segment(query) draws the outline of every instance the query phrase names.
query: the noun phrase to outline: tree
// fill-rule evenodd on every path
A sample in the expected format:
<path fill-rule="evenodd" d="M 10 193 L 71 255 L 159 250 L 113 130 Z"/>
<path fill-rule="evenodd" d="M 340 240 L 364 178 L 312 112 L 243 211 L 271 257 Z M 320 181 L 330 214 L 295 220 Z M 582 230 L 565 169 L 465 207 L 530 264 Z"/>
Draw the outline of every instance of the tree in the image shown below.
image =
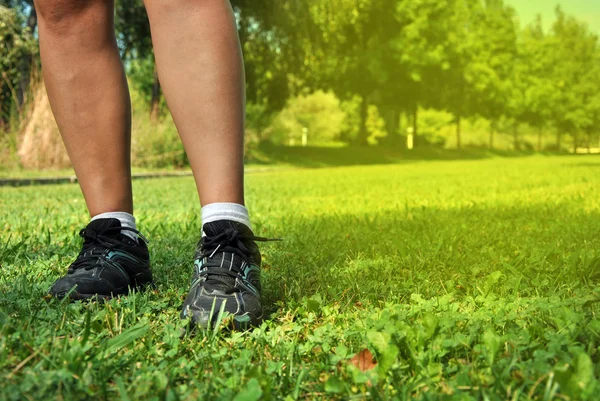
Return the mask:
<path fill-rule="evenodd" d="M 282 29 L 290 42 L 296 55 L 293 59 L 300 55 L 301 61 L 295 70 L 297 79 L 309 90 L 321 89 L 334 91 L 341 100 L 348 100 L 356 96 L 360 97 L 358 143 L 367 144 L 368 132 L 367 122 L 369 115 L 369 105 L 382 103 L 399 88 L 394 81 L 397 77 L 397 65 L 392 46 L 392 40 L 398 24 L 392 11 L 397 1 L 391 0 L 342 0 L 334 2 L 323 0 L 309 0 L 305 2 L 283 2 L 288 11 Z"/>
<path fill-rule="evenodd" d="M 284 31 L 277 25 L 272 25 L 271 14 L 267 8 L 259 6 L 252 7 L 246 4 L 240 4 L 236 9 L 238 20 L 238 29 L 244 56 L 246 75 L 247 102 L 257 105 L 262 105 L 266 111 L 271 113 L 281 110 L 290 96 L 291 89 L 289 85 L 289 77 L 294 74 L 293 61 L 288 56 L 295 53 Z"/>
<path fill-rule="evenodd" d="M 397 2 L 392 0 L 347 0 L 333 5 L 329 2 L 320 2 L 321 7 L 315 7 L 314 18 L 319 21 L 325 42 L 325 50 L 327 79 L 335 93 L 342 99 L 349 99 L 355 96 L 360 96 L 359 116 L 360 120 L 357 142 L 364 145 L 369 143 L 370 130 L 368 125 L 370 105 L 374 105 L 383 110 L 390 135 L 394 134 L 398 124 L 398 109 L 403 106 L 399 100 L 403 91 L 398 55 L 394 50 L 394 36 L 401 26 L 393 11 Z M 329 14 L 328 18 L 320 20 L 316 17 L 318 13 Z"/>
<path fill-rule="evenodd" d="M 115 6 L 115 29 L 120 53 L 128 73 L 148 100 L 150 107 L 150 113 L 152 120 L 158 118 L 161 95 L 160 84 L 154 60 L 149 22 L 142 0 L 117 0 Z"/>
<path fill-rule="evenodd" d="M 519 38 L 517 56 L 511 82 L 512 93 L 508 101 L 508 114 L 516 121 L 529 124 L 537 130 L 537 148 L 540 152 L 543 148 L 542 142 L 543 132 L 551 118 L 553 110 L 558 101 L 558 94 L 553 79 L 552 70 L 555 63 L 552 46 L 543 31 L 541 18 L 539 17 L 522 31 Z"/>
<path fill-rule="evenodd" d="M 561 148 L 561 137 L 563 132 L 569 132 L 573 137 L 573 147 L 575 151 L 579 145 L 579 137 L 582 132 L 589 131 L 593 126 L 594 106 L 599 87 L 598 82 L 594 80 L 597 68 L 598 38 L 590 33 L 586 25 L 567 15 L 558 7 L 556 11 L 557 18 L 553 25 L 549 39 L 553 57 L 553 64 L 552 77 L 557 94 L 557 100 L 552 111 L 557 129 L 557 148 Z"/>
<path fill-rule="evenodd" d="M 517 40 L 517 28 L 514 21 L 515 12 L 512 8 L 505 5 L 502 0 L 486 0 L 482 12 L 477 41 L 478 49 L 475 54 L 473 64 L 478 72 L 473 89 L 474 93 L 473 99 L 475 103 L 471 106 L 474 113 L 490 121 L 489 147 L 493 148 L 495 131 L 497 130 L 499 120 L 508 113 L 512 87 L 511 78 L 513 74 L 518 53 Z"/>
<path fill-rule="evenodd" d="M 412 130 L 415 139 L 418 138 L 418 111 L 420 107 L 442 107 L 439 91 L 445 74 L 450 67 L 449 59 L 446 44 L 452 28 L 445 22 L 450 18 L 451 12 L 450 1 L 420 0 L 418 1 L 401 1 L 396 4 L 396 18 L 399 24 L 400 28 L 394 39 L 394 49 L 398 59 L 400 76 L 393 81 L 401 87 L 400 91 L 403 107 L 411 114 Z M 417 145 L 419 140 L 414 140 Z"/>
<path fill-rule="evenodd" d="M 0 44 L 0 68 L 2 72 L 0 78 L 0 130 L 8 123 L 13 106 L 19 109 L 23 103 L 28 85 L 31 72 L 31 66 L 37 51 L 36 43 L 32 34 L 31 28 L 24 22 L 23 14 L 19 14 L 17 9 L 12 9 L 0 6 Z"/>
<path fill-rule="evenodd" d="M 476 0 L 448 0 L 449 14 L 443 23 L 447 24 L 449 28 L 448 38 L 443 45 L 449 67 L 444 71 L 443 78 L 442 101 L 443 107 L 454 115 L 456 127 L 456 147 L 461 149 L 461 119 L 473 114 L 473 105 L 476 100 L 476 90 L 479 80 L 489 72 L 486 65 L 476 62 L 482 58 L 477 52 L 481 52 L 482 46 L 477 42 L 482 29 L 483 6 Z"/>

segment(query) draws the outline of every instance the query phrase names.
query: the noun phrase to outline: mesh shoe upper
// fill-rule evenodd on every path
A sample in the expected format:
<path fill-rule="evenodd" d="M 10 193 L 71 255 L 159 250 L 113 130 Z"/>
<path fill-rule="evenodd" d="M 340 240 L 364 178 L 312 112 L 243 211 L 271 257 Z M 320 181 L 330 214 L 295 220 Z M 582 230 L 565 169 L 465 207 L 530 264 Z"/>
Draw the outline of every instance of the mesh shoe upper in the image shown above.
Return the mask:
<path fill-rule="evenodd" d="M 122 227 L 118 219 L 97 219 L 89 223 L 79 234 L 84 240 L 83 246 L 77 258 L 70 266 L 66 275 L 57 280 L 50 289 L 50 294 L 59 297 L 63 297 L 73 290 L 70 294 L 71 298 L 82 299 L 95 297 L 104 298 L 128 293 L 130 288 L 135 288 L 152 282 L 148 250 L 144 240 L 135 241 L 122 234 L 122 230 L 138 231 Z"/>
<path fill-rule="evenodd" d="M 221 308 L 233 315 L 236 326 L 245 326 L 259 324 L 262 318 L 260 274 L 261 255 L 255 241 L 264 241 L 268 239 L 254 236 L 251 230 L 244 225 L 233 221 L 222 220 L 205 224 L 203 228 L 204 234 L 199 243 L 196 251 L 194 263 L 195 268 L 190 291 L 183 305 L 182 318 L 190 317 L 194 322 L 202 326 L 207 327 L 214 323 Z"/>

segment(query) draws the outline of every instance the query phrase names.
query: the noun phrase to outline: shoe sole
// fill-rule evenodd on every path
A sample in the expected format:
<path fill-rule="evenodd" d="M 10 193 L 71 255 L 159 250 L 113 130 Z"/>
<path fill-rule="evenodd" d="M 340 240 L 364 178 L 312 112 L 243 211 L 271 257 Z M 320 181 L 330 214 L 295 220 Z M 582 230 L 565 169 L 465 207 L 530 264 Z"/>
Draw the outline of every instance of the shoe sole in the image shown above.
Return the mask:
<path fill-rule="evenodd" d="M 229 314 L 223 317 L 219 320 L 219 313 L 213 313 L 209 319 L 202 318 L 192 313 L 187 317 L 181 319 L 188 319 L 188 323 L 182 332 L 182 337 L 187 333 L 194 333 L 197 329 L 202 330 L 212 330 L 218 326 L 225 331 L 245 331 L 259 326 L 263 321 L 263 316 L 255 317 L 248 313 L 241 315 L 235 315 Z"/>
<path fill-rule="evenodd" d="M 133 292 L 138 292 L 156 288 L 154 281 L 138 284 L 134 287 L 130 291 L 128 286 L 125 290 L 118 290 L 116 294 L 91 294 L 79 293 L 74 290 L 70 292 L 66 292 L 55 294 L 49 294 L 52 296 L 62 300 L 67 297 L 75 301 L 91 301 L 95 300 L 100 301 L 106 301 L 123 296 L 129 295 Z"/>

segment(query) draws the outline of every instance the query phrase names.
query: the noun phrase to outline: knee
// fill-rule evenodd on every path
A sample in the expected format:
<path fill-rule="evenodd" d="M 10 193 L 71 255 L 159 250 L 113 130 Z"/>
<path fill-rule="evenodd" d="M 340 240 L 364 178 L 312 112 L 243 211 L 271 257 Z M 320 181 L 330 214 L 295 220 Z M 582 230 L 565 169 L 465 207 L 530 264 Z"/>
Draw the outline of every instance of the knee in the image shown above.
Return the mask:
<path fill-rule="evenodd" d="M 112 0 L 34 0 L 35 7 L 40 23 L 40 27 L 58 34 L 62 34 L 72 32 L 81 28 L 91 29 L 95 24 L 106 24 L 113 10 Z"/>

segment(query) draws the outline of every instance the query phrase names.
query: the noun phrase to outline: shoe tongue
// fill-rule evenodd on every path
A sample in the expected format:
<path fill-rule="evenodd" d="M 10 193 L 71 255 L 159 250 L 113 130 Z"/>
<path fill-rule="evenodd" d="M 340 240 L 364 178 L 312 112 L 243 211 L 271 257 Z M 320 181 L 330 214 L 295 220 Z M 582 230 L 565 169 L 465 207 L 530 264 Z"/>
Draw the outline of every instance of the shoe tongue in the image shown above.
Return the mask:
<path fill-rule="evenodd" d="M 210 222 L 203 225 L 203 231 L 206 236 L 211 237 L 216 236 L 228 229 L 234 229 L 246 235 L 251 234 L 251 230 L 246 226 L 244 224 L 228 220 L 217 220 L 219 221 Z"/>
<path fill-rule="evenodd" d="M 120 221 L 114 218 L 102 218 L 100 219 L 93 220 L 87 225 L 86 229 L 98 233 L 110 228 L 122 227 Z"/>
<path fill-rule="evenodd" d="M 203 225 L 203 233 L 208 237 L 213 237 L 218 235 L 229 229 L 234 229 L 246 235 L 252 235 L 252 231 L 246 226 L 244 224 L 228 220 L 220 220 L 218 221 L 210 222 Z M 235 284 L 235 278 L 225 274 L 216 274 L 212 273 L 207 281 L 206 286 L 207 289 L 219 290 L 226 292 L 232 288 Z M 240 257 L 230 252 L 219 252 L 214 257 L 212 262 L 225 268 L 239 268 L 244 260 Z M 215 280 L 215 278 L 219 278 L 220 280 Z"/>

